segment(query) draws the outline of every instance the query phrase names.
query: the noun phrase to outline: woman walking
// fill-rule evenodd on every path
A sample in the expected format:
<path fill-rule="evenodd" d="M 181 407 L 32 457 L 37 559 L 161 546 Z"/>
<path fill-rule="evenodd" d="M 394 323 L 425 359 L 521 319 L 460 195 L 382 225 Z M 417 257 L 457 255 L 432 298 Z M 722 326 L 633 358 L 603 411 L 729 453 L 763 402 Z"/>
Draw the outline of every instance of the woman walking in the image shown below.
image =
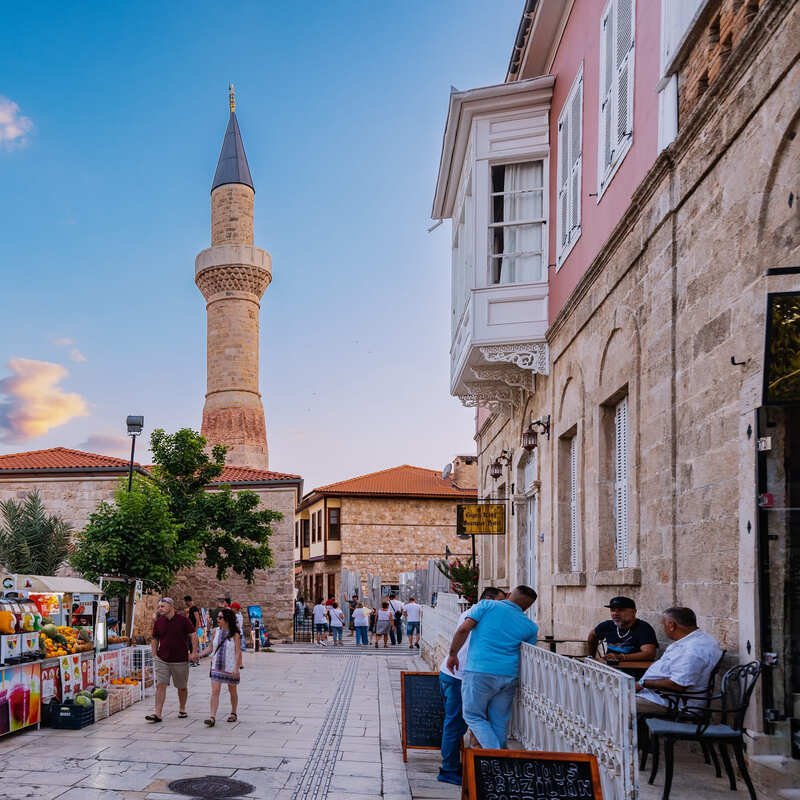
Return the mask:
<path fill-rule="evenodd" d="M 388 638 L 390 630 L 393 630 L 393 615 L 390 610 L 388 601 L 381 602 L 381 609 L 377 611 L 377 616 L 375 628 L 375 648 L 379 648 L 379 637 L 383 636 L 383 644 L 384 648 L 388 648 Z"/>
<path fill-rule="evenodd" d="M 365 608 L 363 602 L 358 602 L 353 613 L 353 618 L 356 641 L 356 646 L 368 646 L 369 642 L 368 636 L 369 622 L 369 609 Z"/>
<path fill-rule="evenodd" d="M 227 719 L 228 722 L 236 722 L 238 706 L 238 685 L 240 681 L 240 673 L 242 653 L 240 648 L 241 636 L 234 611 L 229 608 L 220 608 L 217 615 L 217 627 L 212 645 L 211 667 L 210 674 L 211 683 L 210 716 L 203 723 L 213 728 L 219 704 L 220 691 L 223 684 L 228 686 L 231 704 L 231 712 Z"/>
<path fill-rule="evenodd" d="M 340 608 L 338 602 L 334 601 L 329 608 L 328 614 L 331 633 L 334 646 L 338 645 L 343 646 L 343 636 L 344 614 Z"/>

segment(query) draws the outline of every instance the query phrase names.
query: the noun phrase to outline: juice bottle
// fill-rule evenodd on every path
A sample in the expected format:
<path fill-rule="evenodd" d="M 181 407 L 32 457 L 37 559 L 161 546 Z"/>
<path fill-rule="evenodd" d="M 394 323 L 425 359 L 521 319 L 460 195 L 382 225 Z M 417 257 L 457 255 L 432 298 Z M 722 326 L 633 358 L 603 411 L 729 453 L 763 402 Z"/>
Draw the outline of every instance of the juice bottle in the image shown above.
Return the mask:
<path fill-rule="evenodd" d="M 9 707 L 8 691 L 3 689 L 0 693 L 0 735 L 7 734 L 10 730 Z"/>
<path fill-rule="evenodd" d="M 21 683 L 12 687 L 8 695 L 10 711 L 10 727 L 13 732 L 23 727 L 27 724 L 28 713 L 30 702 L 30 691 L 28 687 Z"/>

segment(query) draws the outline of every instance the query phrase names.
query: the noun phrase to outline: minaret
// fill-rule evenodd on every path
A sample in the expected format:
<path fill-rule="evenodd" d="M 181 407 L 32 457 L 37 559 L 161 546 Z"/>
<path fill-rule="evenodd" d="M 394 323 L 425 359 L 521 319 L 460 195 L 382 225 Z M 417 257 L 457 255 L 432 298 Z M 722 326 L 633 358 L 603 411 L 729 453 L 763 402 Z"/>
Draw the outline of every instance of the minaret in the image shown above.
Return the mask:
<path fill-rule="evenodd" d="M 254 189 L 235 112 L 235 95 L 230 84 L 230 116 L 211 190 L 211 247 L 199 253 L 196 259 L 195 282 L 207 301 L 207 388 L 201 431 L 209 443 L 227 445 L 227 464 L 268 470 L 268 453 L 264 411 L 259 390 L 259 321 L 260 299 L 271 280 L 271 256 L 265 251 L 253 246 Z"/>

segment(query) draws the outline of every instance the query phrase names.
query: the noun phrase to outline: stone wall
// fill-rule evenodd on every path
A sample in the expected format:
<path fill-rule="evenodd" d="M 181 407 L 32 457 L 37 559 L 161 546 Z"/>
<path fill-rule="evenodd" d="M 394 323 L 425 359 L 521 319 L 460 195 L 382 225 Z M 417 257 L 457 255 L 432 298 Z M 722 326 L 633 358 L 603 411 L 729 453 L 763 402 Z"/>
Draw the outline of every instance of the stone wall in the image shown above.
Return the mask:
<path fill-rule="evenodd" d="M 732 656 L 754 657 L 757 649 L 756 543 L 748 523 L 756 520 L 755 451 L 747 430 L 761 401 L 766 292 L 800 289 L 798 275 L 765 275 L 767 268 L 800 265 L 800 217 L 797 212 L 797 165 L 800 161 L 799 16 L 795 3 L 764 3 L 763 29 L 752 28 L 715 76 L 714 100 L 685 108 L 679 138 L 659 158 L 634 197 L 632 206 L 550 328 L 551 375 L 536 375 L 535 391 L 514 408 L 497 409 L 479 431 L 480 496 L 506 495 L 510 512 L 508 542 L 486 537 L 479 543 L 484 583 L 531 579 L 526 564 L 534 561 L 541 633 L 577 639 L 608 614 L 603 606 L 612 595 L 629 594 L 638 600 L 641 616 L 657 625 L 661 609 L 678 602 L 696 608 L 701 627 L 716 636 Z M 628 398 L 630 442 L 629 522 L 631 535 L 629 567 L 614 566 L 608 409 L 624 395 Z M 568 515 L 563 514 L 567 438 L 578 436 L 579 569 L 571 570 L 567 557 Z M 551 439 L 541 436 L 528 495 L 519 436 L 527 419 L 552 415 Z M 513 464 L 497 482 L 487 477 L 488 466 L 502 449 L 514 450 Z M 539 514 L 531 532 L 525 522 L 527 503 L 535 500 Z"/>

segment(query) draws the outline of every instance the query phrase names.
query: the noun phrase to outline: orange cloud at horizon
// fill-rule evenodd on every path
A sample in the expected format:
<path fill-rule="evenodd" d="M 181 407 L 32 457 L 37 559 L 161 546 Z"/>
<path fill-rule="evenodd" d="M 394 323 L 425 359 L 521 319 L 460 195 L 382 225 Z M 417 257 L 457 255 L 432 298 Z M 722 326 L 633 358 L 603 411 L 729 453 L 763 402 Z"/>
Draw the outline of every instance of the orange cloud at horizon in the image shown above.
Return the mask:
<path fill-rule="evenodd" d="M 0 403 L 0 441 L 21 441 L 37 437 L 77 417 L 89 415 L 88 406 L 84 398 L 79 394 L 65 392 L 58 384 L 70 374 L 62 365 L 25 358 L 12 358 L 8 363 L 8 368 L 14 374 L 0 381 Z"/>

